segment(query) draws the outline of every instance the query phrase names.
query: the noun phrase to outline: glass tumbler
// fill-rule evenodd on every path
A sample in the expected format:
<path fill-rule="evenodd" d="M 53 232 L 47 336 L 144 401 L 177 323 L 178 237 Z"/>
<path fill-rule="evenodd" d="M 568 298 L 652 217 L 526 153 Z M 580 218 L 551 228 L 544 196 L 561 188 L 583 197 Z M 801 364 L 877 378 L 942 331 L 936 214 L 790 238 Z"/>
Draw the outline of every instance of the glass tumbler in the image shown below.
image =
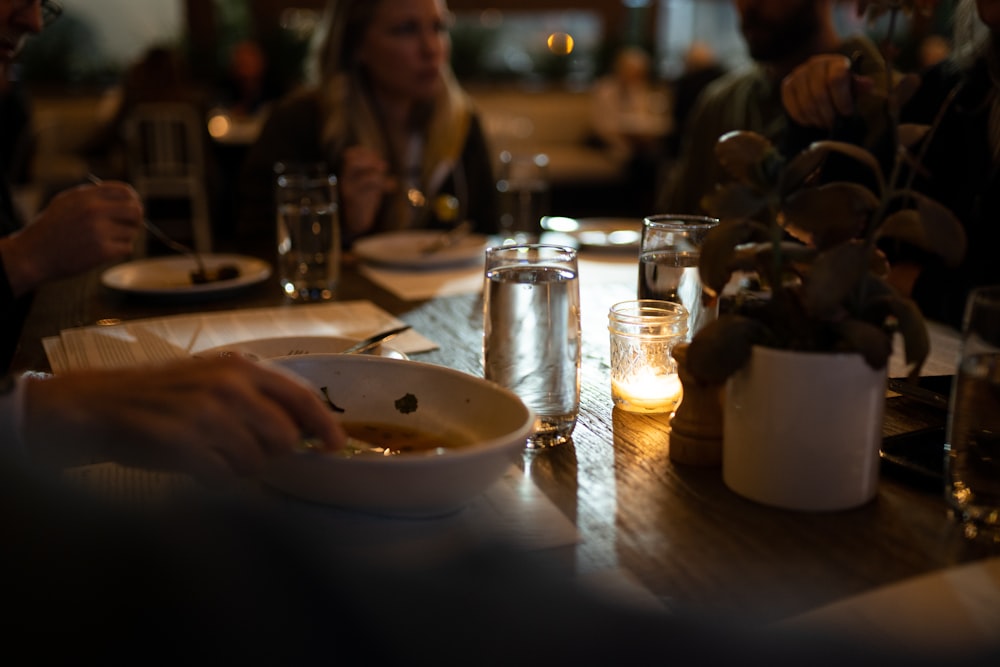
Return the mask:
<path fill-rule="evenodd" d="M 580 403 L 580 370 L 581 350 L 580 301 L 576 250 L 562 246 L 529 244 L 492 247 L 486 250 L 485 275 L 483 361 L 485 378 L 515 392 L 536 415 L 534 432 L 527 440 L 527 449 L 540 449 L 568 442 L 575 426 Z"/>
<path fill-rule="evenodd" d="M 341 236 L 336 177 L 327 171 L 325 165 L 288 165 L 280 162 L 276 167 L 275 194 L 276 201 L 277 247 L 279 278 L 284 292 L 292 301 L 326 301 L 335 297 L 340 275 Z"/>
<path fill-rule="evenodd" d="M 701 245 L 709 231 L 718 225 L 718 219 L 703 216 L 662 214 L 644 217 L 639 254 L 638 298 L 663 300 L 682 304 L 688 312 L 688 331 L 687 336 L 689 340 L 706 324 L 718 316 L 718 299 L 704 291 L 698 268 Z"/>
<path fill-rule="evenodd" d="M 675 345 L 686 341 L 688 313 L 681 304 L 659 300 L 636 300 L 618 303 L 611 307 L 609 314 L 611 385 L 612 398 L 616 407 L 629 412 L 654 413 L 673 412 L 680 400 L 682 387 L 678 373 L 677 363 L 672 354 Z"/>
<path fill-rule="evenodd" d="M 946 499 L 955 517 L 960 523 L 967 538 L 1000 544 L 1000 285 L 973 289 L 967 301 L 963 325 L 960 359 L 950 404 L 946 450 Z"/>

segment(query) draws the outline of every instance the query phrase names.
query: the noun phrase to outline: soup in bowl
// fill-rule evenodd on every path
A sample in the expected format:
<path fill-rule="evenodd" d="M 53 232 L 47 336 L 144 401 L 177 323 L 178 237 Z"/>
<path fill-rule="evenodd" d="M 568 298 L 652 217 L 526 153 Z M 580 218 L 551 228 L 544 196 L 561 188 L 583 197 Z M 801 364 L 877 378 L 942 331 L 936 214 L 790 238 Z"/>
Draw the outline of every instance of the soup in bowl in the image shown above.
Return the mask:
<path fill-rule="evenodd" d="M 337 414 L 351 437 L 392 453 L 384 457 L 364 452 L 354 455 L 309 451 L 273 460 L 263 474 L 263 482 L 285 493 L 306 500 L 391 516 L 434 516 L 452 512 L 467 504 L 497 481 L 520 456 L 533 425 L 534 415 L 515 394 L 479 377 L 445 367 L 419 362 L 364 355 L 314 354 L 271 359 L 267 362 L 297 374 L 321 394 Z"/>

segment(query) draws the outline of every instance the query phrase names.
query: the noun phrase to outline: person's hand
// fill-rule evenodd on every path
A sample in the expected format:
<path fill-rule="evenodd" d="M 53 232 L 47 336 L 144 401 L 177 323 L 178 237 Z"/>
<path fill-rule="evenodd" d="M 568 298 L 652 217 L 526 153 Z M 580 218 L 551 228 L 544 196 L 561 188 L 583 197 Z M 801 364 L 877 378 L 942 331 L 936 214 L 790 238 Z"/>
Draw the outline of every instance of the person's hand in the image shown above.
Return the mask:
<path fill-rule="evenodd" d="M 343 448 L 346 436 L 336 417 L 314 389 L 283 373 L 241 358 L 205 360 L 195 359 L 139 369 L 72 372 L 41 380 L 29 380 L 26 386 L 22 430 L 28 458 L 46 466 L 72 465 L 88 455 L 127 464 L 186 472 L 207 480 L 257 473 L 269 457 L 290 453 L 301 447 L 305 435 L 328 451 Z"/>
<path fill-rule="evenodd" d="M 844 55 L 826 54 L 813 57 L 793 70 L 782 82 L 781 91 L 783 104 L 790 117 L 800 125 L 828 129 L 832 128 L 838 116 L 847 116 L 854 112 L 857 93 L 872 88 L 871 79 L 853 74 L 851 60 Z"/>
<path fill-rule="evenodd" d="M 351 237 L 363 234 L 374 226 L 377 214 L 385 194 L 394 191 L 398 185 L 395 179 L 390 176 L 387 162 L 374 150 L 360 146 L 353 146 L 344 151 L 342 168 L 339 177 L 339 187 L 341 199 L 341 219 L 347 235 Z"/>
<path fill-rule="evenodd" d="M 81 185 L 59 193 L 37 217 L 23 229 L 0 242 L 0 250 L 12 289 L 18 295 L 31 291 L 44 282 L 77 274 L 105 262 L 124 258 L 131 254 L 142 223 L 144 207 L 132 186 L 119 182 L 106 182 L 99 185 Z"/>

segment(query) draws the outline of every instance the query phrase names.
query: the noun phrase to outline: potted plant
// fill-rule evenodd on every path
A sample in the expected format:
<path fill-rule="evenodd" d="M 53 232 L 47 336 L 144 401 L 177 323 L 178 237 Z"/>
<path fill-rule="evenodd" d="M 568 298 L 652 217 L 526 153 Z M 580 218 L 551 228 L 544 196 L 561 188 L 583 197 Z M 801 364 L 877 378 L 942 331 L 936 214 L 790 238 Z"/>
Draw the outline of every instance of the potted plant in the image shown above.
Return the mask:
<path fill-rule="evenodd" d="M 911 173 L 919 166 L 919 146 L 935 128 L 899 125 L 900 102 L 915 86 L 911 77 L 893 77 L 890 58 L 885 59 L 886 78 L 870 93 L 880 95 L 893 158 L 887 171 L 873 153 L 859 145 L 819 140 L 792 157 L 786 157 L 765 138 L 750 132 L 732 132 L 720 138 L 715 154 L 734 180 L 718 188 L 705 204 L 721 221 L 703 243 L 699 268 L 705 288 L 720 294 L 735 272 L 753 272 L 762 286 L 751 298 L 738 294 L 734 307 L 697 333 L 687 352 L 687 371 L 702 384 L 726 384 L 723 448 L 723 478 L 733 491 L 767 504 L 807 510 L 843 509 L 865 503 L 875 495 L 887 365 L 897 333 L 901 335 L 911 374 L 917 375 L 930 349 L 926 326 L 918 307 L 887 283 L 888 265 L 878 248 L 878 240 L 893 236 L 940 255 L 948 262 L 959 263 L 966 249 L 963 227 L 945 207 L 911 189 Z M 823 167 L 833 157 L 858 165 L 859 181 L 824 182 Z M 860 2 L 862 8 L 874 12 L 914 10 L 926 2 Z"/>

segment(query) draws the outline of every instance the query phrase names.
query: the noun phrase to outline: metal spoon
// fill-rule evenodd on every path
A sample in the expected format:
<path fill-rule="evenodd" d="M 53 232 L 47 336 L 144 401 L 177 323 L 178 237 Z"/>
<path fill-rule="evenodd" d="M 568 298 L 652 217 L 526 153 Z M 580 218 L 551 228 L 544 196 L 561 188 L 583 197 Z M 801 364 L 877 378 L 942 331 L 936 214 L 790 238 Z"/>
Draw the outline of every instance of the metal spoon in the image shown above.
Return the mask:
<path fill-rule="evenodd" d="M 360 341 L 342 351 L 342 354 L 355 354 L 362 353 L 410 329 L 410 324 L 400 327 L 376 334 Z"/>

